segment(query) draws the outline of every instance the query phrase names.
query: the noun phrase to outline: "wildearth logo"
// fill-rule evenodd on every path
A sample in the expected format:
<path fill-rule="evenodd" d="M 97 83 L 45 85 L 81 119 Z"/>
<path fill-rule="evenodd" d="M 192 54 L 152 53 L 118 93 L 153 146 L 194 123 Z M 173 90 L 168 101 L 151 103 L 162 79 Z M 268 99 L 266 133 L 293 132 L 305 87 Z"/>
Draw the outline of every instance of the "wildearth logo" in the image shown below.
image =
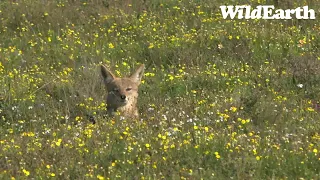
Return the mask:
<path fill-rule="evenodd" d="M 241 6 L 220 6 L 223 18 L 225 19 L 229 17 L 233 19 L 237 16 L 238 19 L 291 19 L 294 17 L 297 19 L 315 19 L 315 12 L 313 9 L 309 9 L 308 6 L 299 7 L 295 9 L 290 9 L 282 10 L 284 9 L 279 9 L 273 10 L 276 8 L 272 5 L 260 5 L 255 8 L 256 9 L 251 9 L 251 6 L 243 5 L 239 5 Z"/>

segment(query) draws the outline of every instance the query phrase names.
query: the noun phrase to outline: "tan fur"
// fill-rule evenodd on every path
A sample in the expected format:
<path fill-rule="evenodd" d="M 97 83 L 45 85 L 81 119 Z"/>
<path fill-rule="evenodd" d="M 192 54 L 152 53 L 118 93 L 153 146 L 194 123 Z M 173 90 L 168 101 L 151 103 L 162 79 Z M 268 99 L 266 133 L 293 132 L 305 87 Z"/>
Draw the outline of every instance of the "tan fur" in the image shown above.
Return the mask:
<path fill-rule="evenodd" d="M 132 118 L 139 118 L 139 115 L 137 106 L 138 90 L 144 71 L 144 66 L 142 63 L 138 68 L 131 76 L 122 78 L 117 77 L 108 70 L 105 66 L 101 65 L 101 73 L 104 80 L 105 85 L 107 93 L 107 111 L 110 116 L 113 116 L 116 111 L 121 112 L 121 115 Z"/>

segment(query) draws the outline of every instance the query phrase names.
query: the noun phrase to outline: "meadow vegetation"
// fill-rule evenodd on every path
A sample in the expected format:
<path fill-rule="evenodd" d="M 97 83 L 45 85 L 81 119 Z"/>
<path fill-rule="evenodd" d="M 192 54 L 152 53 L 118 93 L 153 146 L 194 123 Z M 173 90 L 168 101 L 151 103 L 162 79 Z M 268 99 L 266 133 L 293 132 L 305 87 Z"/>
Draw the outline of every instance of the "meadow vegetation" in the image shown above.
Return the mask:
<path fill-rule="evenodd" d="M 320 45 L 319 0 L 284 1 L 249 0 L 232 1 L 194 0 L 183 1 L 173 0 L 136 1 L 104 0 L 12 0 L 0 1 L 0 179 L 202 179 L 320 179 L 320 102 Z M 125 76 L 142 63 L 146 65 L 144 77 L 139 90 L 139 103 L 140 119 L 131 120 L 119 117 L 105 117 L 105 92 L 99 68 L 102 63 L 119 76 Z M 291 9 L 307 5 L 316 11 L 316 20 L 224 20 L 218 6 L 238 4 L 260 5 L 273 4 L 282 9 Z M 90 118 L 94 118 L 97 124 L 90 123 Z"/>

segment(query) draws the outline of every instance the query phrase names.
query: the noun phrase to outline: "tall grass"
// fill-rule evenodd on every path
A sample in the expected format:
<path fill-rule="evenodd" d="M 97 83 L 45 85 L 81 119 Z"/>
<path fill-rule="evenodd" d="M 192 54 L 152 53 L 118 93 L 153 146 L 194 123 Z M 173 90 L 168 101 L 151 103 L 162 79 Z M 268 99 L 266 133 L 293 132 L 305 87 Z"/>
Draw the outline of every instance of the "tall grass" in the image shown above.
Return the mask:
<path fill-rule="evenodd" d="M 319 103 L 320 87 L 320 49 L 319 1 L 267 1 L 263 0 L 253 1 L 179 1 L 167 0 L 145 1 L 116 1 L 100 0 L 76 1 L 16 0 L 18 1 L 0 1 L 0 179 L 45 179 L 49 178 L 66 179 L 320 179 L 320 165 L 319 147 L 320 139 Z M 99 72 L 99 64 L 105 64 L 119 76 L 125 76 L 140 63 L 146 64 L 144 80 L 139 90 L 139 107 L 142 119 L 130 120 L 117 117 L 105 117 L 105 92 Z M 253 6 L 274 3 L 281 9 L 294 8 L 307 5 L 316 11 L 316 20 L 223 20 L 219 5 L 249 4 Z M 88 120 L 93 117 L 97 121 L 94 125 Z"/>

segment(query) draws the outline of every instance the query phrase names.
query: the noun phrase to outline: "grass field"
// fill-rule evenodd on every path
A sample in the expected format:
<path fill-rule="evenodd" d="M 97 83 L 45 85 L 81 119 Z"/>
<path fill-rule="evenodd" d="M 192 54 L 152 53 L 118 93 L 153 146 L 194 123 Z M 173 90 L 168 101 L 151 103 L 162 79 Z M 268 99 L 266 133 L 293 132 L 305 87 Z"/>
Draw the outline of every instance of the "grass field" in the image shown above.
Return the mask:
<path fill-rule="evenodd" d="M 156 0 L 152 1 L 136 0 L 81 0 L 19 0 L 13 1 L 5 0 L 0 3 L 0 179 L 178 179 L 320 179 L 320 57 L 320 0 L 289 1 L 243 0 L 238 1 L 206 0 Z M 119 76 L 126 76 L 142 62 L 146 65 L 143 81 L 139 90 L 139 103 L 140 119 L 126 119 L 119 116 L 105 118 L 105 92 L 99 69 L 99 64 L 104 64 Z M 316 20 L 238 20 L 223 19 L 219 5 L 248 4 L 252 6 L 271 4 L 283 9 L 292 9 L 306 5 L 316 11 Z M 94 125 L 88 120 L 91 115 L 98 122 Z"/>

